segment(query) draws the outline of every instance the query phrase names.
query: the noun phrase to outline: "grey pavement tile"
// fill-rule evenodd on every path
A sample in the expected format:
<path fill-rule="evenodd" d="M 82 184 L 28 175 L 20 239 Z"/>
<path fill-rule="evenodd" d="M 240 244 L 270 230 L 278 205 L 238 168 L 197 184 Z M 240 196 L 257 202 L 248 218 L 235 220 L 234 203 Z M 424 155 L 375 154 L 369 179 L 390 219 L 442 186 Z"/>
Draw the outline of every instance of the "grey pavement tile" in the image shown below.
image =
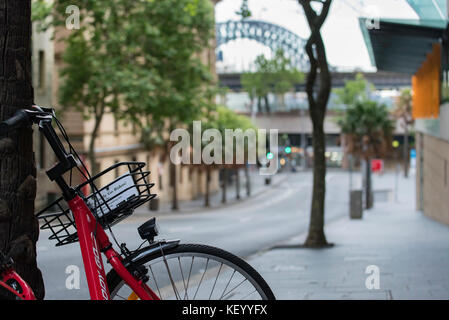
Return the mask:
<path fill-rule="evenodd" d="M 365 212 L 362 220 L 341 219 L 326 226 L 326 235 L 328 240 L 335 243 L 334 248 L 321 250 L 299 249 L 278 249 L 269 251 L 255 258 L 250 261 L 273 286 L 276 297 L 288 299 L 449 299 L 449 228 L 426 217 L 414 209 L 414 177 L 399 180 L 398 202 L 376 203 L 374 208 Z M 368 290 L 364 284 L 369 274 L 365 273 L 368 265 L 376 265 L 379 269 L 380 290 Z M 375 188 L 386 188 L 394 184 L 394 175 L 374 176 Z M 294 237 L 289 243 L 301 243 L 306 235 Z"/>

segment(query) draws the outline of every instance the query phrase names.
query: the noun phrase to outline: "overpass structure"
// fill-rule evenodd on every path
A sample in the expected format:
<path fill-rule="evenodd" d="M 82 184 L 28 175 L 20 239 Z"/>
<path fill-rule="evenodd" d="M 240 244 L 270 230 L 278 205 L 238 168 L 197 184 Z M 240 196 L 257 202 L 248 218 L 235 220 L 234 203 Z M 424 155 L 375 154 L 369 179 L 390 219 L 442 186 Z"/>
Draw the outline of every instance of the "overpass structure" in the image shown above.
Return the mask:
<path fill-rule="evenodd" d="M 411 87 L 411 79 L 409 75 L 405 74 L 381 71 L 377 72 L 359 72 L 379 90 L 387 90 Z M 235 92 L 239 92 L 242 91 L 241 78 L 241 74 L 237 73 L 223 73 L 218 75 L 219 79 L 219 85 L 222 87 L 226 87 Z M 345 86 L 345 81 L 354 80 L 357 72 L 334 72 L 332 74 L 332 88 L 341 87 Z M 305 85 L 303 82 L 296 85 L 296 91 L 305 91 Z"/>

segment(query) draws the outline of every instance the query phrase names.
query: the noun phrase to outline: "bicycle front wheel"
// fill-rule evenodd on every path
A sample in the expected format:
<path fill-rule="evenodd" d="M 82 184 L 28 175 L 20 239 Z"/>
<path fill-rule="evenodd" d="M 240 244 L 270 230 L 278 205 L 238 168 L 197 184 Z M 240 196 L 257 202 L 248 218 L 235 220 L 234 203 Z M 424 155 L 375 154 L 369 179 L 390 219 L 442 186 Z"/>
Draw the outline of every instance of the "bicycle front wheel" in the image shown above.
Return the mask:
<path fill-rule="evenodd" d="M 210 246 L 191 244 L 181 244 L 174 248 L 158 252 L 135 262 L 128 267 L 130 273 L 145 266 L 149 279 L 147 284 L 161 299 L 178 300 L 275 300 L 274 295 L 266 282 L 254 268 L 240 258 L 226 251 Z M 112 269 L 107 276 L 111 299 L 128 299 L 135 296 L 132 291 L 126 284 Z"/>

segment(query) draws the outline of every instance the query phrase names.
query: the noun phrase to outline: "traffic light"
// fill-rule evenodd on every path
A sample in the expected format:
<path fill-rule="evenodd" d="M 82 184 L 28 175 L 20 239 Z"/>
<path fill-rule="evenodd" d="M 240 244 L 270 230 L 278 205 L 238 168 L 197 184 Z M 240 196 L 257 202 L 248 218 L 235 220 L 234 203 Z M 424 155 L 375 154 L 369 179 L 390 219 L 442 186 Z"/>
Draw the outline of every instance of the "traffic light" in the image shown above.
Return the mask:
<path fill-rule="evenodd" d="M 284 150 L 286 154 L 290 154 L 292 150 L 290 146 L 287 146 L 287 148 L 286 146 Z"/>
<path fill-rule="evenodd" d="M 274 156 L 272 152 L 268 152 L 267 155 L 267 159 L 269 160 L 273 159 Z"/>

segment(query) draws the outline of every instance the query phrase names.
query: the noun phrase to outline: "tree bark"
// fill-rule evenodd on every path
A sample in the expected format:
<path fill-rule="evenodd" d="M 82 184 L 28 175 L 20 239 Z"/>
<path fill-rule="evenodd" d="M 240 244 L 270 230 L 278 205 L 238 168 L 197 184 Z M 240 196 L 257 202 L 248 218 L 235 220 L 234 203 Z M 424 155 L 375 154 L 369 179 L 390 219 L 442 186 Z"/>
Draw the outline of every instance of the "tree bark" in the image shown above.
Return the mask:
<path fill-rule="evenodd" d="M 103 103 L 99 111 L 100 112 L 95 115 L 95 121 L 93 130 L 91 135 L 91 139 L 89 144 L 88 157 L 91 164 L 91 176 L 95 175 L 100 172 L 99 171 L 96 161 L 95 150 L 95 141 L 98 135 L 98 130 L 99 132 L 101 122 L 103 117 L 105 108 L 104 103 Z"/>
<path fill-rule="evenodd" d="M 33 130 L 29 127 L 13 131 L 0 138 L 0 250 L 12 257 L 15 262 L 15 269 L 20 275 L 32 288 L 37 299 L 43 299 L 45 294 L 42 275 L 37 266 L 36 257 L 36 244 L 39 234 L 39 226 L 34 214 L 34 202 L 36 194 L 36 172 L 33 149 Z M 34 95 L 31 80 L 31 1 L 0 0 L 0 27 L 1 31 L 0 46 L 1 57 L 0 68 L 0 121 L 9 118 L 19 109 L 32 107 Z"/>
<path fill-rule="evenodd" d="M 371 167 L 370 162 L 370 158 L 366 158 L 365 160 L 364 169 L 364 175 L 365 187 L 364 185 L 365 193 L 365 208 L 368 209 L 372 208 L 373 204 L 372 181 Z"/>
<path fill-rule="evenodd" d="M 248 167 L 248 163 L 246 163 L 245 166 L 244 170 L 245 174 L 246 186 L 246 195 L 249 197 L 251 194 L 251 185 L 249 171 Z"/>
<path fill-rule="evenodd" d="M 170 179 L 172 179 L 172 210 L 176 211 L 179 210 L 178 196 L 177 193 L 177 174 L 176 165 L 170 161 Z"/>
<path fill-rule="evenodd" d="M 270 106 L 269 104 L 268 95 L 266 95 L 264 96 L 265 108 L 268 115 L 270 112 Z"/>
<path fill-rule="evenodd" d="M 404 142 L 403 153 L 404 177 L 407 178 L 408 178 L 409 166 L 409 145 L 408 141 L 409 139 L 408 126 L 409 125 L 405 124 L 404 131 Z"/>
<path fill-rule="evenodd" d="M 325 149 L 325 134 L 323 128 L 319 128 L 319 123 L 314 125 L 313 132 L 314 163 L 313 172 L 313 188 L 311 208 L 310 221 L 307 238 L 305 242 L 305 246 L 310 247 L 320 247 L 328 245 L 324 232 L 325 195 L 326 187 L 325 180 L 326 172 Z"/>
<path fill-rule="evenodd" d="M 305 48 L 310 64 L 310 71 L 307 76 L 306 89 L 309 105 L 309 112 L 313 126 L 313 148 L 314 150 L 313 189 L 309 229 L 308 234 L 304 246 L 309 247 L 323 247 L 328 245 L 324 232 L 325 194 L 326 189 L 325 178 L 326 173 L 324 120 L 331 87 L 331 77 L 328 66 L 325 48 L 320 32 L 320 30 L 328 14 L 330 8 L 331 0 L 321 1 L 322 7 L 319 16 L 312 7 L 310 0 L 298 0 L 304 10 L 310 29 L 311 33 Z M 315 86 L 317 81 L 318 71 L 319 73 L 319 87 L 317 92 L 315 92 Z"/>
<path fill-rule="evenodd" d="M 262 113 L 262 109 L 261 98 L 260 95 L 257 99 L 257 111 L 258 113 Z"/>
<path fill-rule="evenodd" d="M 223 171 L 222 191 L 222 203 L 226 203 L 227 201 L 227 188 L 228 172 L 226 168 L 224 168 Z"/>
<path fill-rule="evenodd" d="M 236 176 L 236 199 L 240 200 L 239 199 L 241 198 L 240 193 L 240 180 L 239 169 L 237 169 L 235 170 Z"/>
<path fill-rule="evenodd" d="M 206 169 L 206 182 L 205 199 L 205 207 L 210 207 L 210 169 L 208 166 Z"/>

